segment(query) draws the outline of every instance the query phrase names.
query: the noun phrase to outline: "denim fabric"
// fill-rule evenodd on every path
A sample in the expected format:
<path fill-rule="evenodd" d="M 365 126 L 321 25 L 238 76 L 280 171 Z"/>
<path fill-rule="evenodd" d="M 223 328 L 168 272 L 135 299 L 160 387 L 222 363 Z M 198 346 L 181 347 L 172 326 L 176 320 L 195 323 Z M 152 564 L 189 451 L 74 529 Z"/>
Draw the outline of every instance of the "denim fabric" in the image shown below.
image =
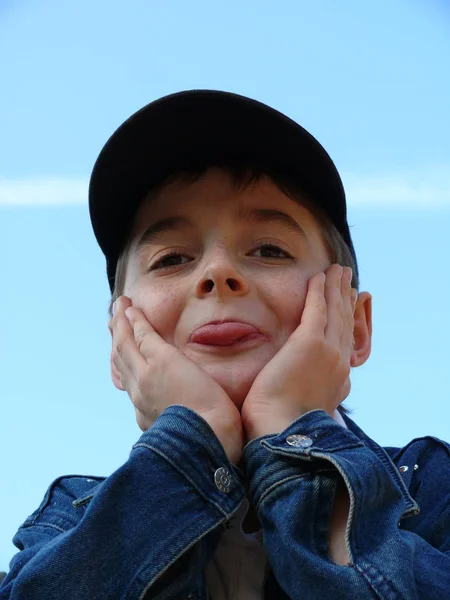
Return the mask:
<path fill-rule="evenodd" d="M 264 530 L 264 542 L 271 570 L 265 586 L 265 599 L 322 599 L 444 600 L 450 597 L 450 445 L 431 436 L 411 441 L 405 448 L 381 448 L 346 417 L 347 430 L 321 410 L 311 411 L 295 421 L 281 434 L 264 436 L 248 443 L 244 451 L 245 474 L 230 463 L 214 433 L 201 417 L 184 406 L 171 405 L 133 447 L 127 462 L 107 478 L 67 475 L 52 482 L 39 508 L 23 522 L 13 540 L 19 551 L 10 562 L 10 570 L 0 587 L 0 600 L 97 600 L 188 599 L 206 600 L 205 569 L 230 518 L 236 513 L 248 488 Z M 334 564 L 328 554 L 328 526 L 337 481 L 342 475 L 352 499 L 346 537 L 351 563 L 347 567 Z M 221 490 L 215 481 L 215 472 L 223 466 L 231 473 L 230 484 Z M 311 445 L 291 445 L 295 435 L 308 436 Z"/>

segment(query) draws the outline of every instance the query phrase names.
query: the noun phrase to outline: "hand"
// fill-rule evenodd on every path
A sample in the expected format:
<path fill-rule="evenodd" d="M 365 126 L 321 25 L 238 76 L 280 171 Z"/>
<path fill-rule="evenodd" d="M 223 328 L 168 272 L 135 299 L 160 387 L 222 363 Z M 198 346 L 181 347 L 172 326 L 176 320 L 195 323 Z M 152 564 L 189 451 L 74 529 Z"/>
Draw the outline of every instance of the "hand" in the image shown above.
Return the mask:
<path fill-rule="evenodd" d="M 122 387 L 129 395 L 135 408 L 137 423 L 142 431 L 146 431 L 169 405 L 178 404 L 189 407 L 205 419 L 212 428 L 221 442 L 231 462 L 238 463 L 242 450 L 242 426 L 239 412 L 225 391 L 205 372 L 176 348 L 162 339 L 146 318 L 142 311 L 134 307 L 128 297 L 122 296 L 115 303 L 114 315 L 110 323 L 113 339 L 112 360 L 119 374 Z"/>
<path fill-rule="evenodd" d="M 353 318 L 356 294 L 351 288 L 351 269 L 334 264 L 326 272 L 314 275 L 309 282 L 305 305 L 300 324 L 280 350 L 258 374 L 242 406 L 241 414 L 247 440 L 270 433 L 280 433 L 301 415 L 314 409 L 322 409 L 333 417 L 337 408 L 350 392 L 350 361 L 352 352 Z"/>

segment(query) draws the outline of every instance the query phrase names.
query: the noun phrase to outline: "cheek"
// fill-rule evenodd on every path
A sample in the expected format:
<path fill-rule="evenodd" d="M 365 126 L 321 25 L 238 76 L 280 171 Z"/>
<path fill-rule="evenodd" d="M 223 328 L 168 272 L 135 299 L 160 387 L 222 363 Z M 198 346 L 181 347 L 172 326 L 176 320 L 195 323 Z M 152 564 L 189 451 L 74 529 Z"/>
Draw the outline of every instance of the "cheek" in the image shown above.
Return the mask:
<path fill-rule="evenodd" d="M 155 289 L 150 290 L 145 290 L 133 289 L 130 295 L 133 305 L 142 310 L 146 318 L 158 334 L 168 343 L 173 344 L 176 325 L 180 316 L 181 308 L 177 295 Z"/>
<path fill-rule="evenodd" d="M 280 325 L 284 333 L 290 335 L 300 323 L 305 303 L 308 283 L 308 277 L 301 273 L 293 273 L 291 277 L 287 277 L 273 278 L 270 283 L 270 287 L 267 287 L 266 297 L 267 301 L 277 316 Z"/>

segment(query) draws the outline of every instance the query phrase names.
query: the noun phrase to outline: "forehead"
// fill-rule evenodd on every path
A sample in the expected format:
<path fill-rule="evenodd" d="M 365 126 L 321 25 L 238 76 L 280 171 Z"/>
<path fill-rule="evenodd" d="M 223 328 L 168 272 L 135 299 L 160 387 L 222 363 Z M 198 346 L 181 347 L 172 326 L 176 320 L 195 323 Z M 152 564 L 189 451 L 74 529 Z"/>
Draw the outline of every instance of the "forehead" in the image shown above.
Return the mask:
<path fill-rule="evenodd" d="M 170 182 L 149 195 L 142 203 L 135 217 L 133 231 L 135 235 L 148 226 L 168 217 L 181 216 L 194 219 L 198 223 L 209 218 L 213 221 L 228 220 L 239 222 L 247 221 L 257 223 L 263 220 L 249 218 L 252 209 L 265 209 L 286 214 L 294 222 L 317 227 L 317 220 L 309 209 L 302 204 L 302 198 L 299 193 L 295 200 L 287 195 L 268 177 L 264 176 L 251 180 L 237 180 L 221 169 L 212 168 L 194 180 L 181 177 Z"/>

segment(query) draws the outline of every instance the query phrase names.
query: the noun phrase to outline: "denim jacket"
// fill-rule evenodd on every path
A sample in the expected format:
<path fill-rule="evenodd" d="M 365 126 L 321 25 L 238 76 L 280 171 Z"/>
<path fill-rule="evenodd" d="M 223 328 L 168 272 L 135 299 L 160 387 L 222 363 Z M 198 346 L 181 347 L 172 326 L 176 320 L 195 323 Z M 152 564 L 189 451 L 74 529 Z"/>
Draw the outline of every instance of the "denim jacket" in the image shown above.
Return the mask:
<path fill-rule="evenodd" d="M 347 430 L 320 409 L 305 413 L 280 434 L 263 436 L 248 443 L 244 450 L 245 473 L 230 463 L 214 432 L 200 416 L 184 406 L 173 405 L 138 439 L 125 463 L 107 478 L 72 475 L 60 477 L 51 484 L 40 506 L 20 527 L 13 540 L 19 551 L 11 560 L 10 570 L 0 586 L 0 600 L 81 600 L 206 599 L 205 570 L 225 527 L 248 493 L 257 510 L 270 568 L 264 591 L 264 599 L 322 599 L 444 600 L 450 597 L 450 445 L 434 437 L 417 438 L 401 449 L 379 447 L 346 416 Z M 351 564 L 342 567 L 331 560 L 328 548 L 329 522 L 337 481 L 342 476 L 350 493 L 350 515 L 345 536 Z"/>

